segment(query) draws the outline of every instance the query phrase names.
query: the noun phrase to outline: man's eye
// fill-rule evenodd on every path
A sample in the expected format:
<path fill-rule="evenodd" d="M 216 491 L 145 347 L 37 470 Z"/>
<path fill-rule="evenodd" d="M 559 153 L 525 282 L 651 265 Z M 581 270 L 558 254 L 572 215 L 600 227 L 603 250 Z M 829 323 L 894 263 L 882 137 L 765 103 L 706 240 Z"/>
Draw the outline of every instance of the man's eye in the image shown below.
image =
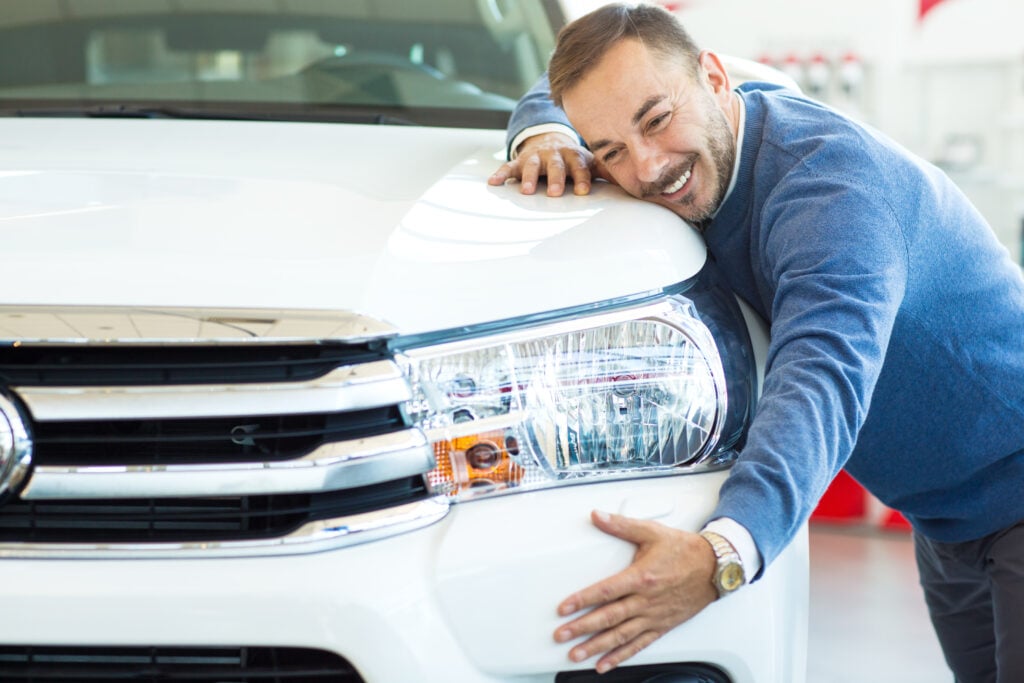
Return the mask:
<path fill-rule="evenodd" d="M 647 131 L 652 131 L 656 129 L 666 122 L 668 118 L 668 114 L 667 113 L 657 116 L 650 120 L 647 126 Z"/>
<path fill-rule="evenodd" d="M 611 150 L 602 157 L 602 161 L 607 164 L 617 157 L 619 153 L 619 150 Z"/>

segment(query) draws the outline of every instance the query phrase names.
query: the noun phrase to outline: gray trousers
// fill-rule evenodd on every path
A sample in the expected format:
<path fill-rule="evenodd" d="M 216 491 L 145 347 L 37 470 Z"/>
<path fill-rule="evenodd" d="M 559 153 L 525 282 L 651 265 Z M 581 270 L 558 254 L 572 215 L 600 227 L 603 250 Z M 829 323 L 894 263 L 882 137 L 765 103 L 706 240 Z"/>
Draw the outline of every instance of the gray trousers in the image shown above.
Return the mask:
<path fill-rule="evenodd" d="M 978 540 L 961 543 L 939 543 L 914 534 L 917 563 L 929 613 L 947 662 L 955 675 L 957 683 L 1024 683 L 1024 519 L 1016 524 Z"/>

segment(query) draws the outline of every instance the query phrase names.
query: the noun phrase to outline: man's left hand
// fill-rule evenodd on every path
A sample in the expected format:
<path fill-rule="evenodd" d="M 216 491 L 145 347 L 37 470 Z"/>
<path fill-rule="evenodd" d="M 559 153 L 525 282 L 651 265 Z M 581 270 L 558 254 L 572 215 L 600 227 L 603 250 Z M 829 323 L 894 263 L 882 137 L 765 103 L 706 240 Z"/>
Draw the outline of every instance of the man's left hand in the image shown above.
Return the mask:
<path fill-rule="evenodd" d="M 673 628 L 694 616 L 718 597 L 712 579 L 715 567 L 715 558 L 710 544 L 697 534 L 674 529 L 658 523 L 594 511 L 591 520 L 600 530 L 638 546 L 631 565 L 621 572 L 588 587 L 565 599 L 558 607 L 558 614 L 564 617 L 592 608 L 589 612 L 561 626 L 554 634 L 556 642 L 563 643 L 580 637 L 591 636 L 570 650 L 569 658 L 576 663 L 600 654 L 596 667 L 598 673 L 604 673 L 632 657 Z"/>

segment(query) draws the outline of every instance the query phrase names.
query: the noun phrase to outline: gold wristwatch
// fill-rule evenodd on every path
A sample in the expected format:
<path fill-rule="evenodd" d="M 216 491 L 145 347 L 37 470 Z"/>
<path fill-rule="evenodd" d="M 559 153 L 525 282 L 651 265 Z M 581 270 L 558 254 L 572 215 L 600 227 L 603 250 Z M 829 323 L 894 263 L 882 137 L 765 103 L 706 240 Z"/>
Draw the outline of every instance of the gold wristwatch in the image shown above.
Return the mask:
<path fill-rule="evenodd" d="M 699 534 L 712 546 L 716 559 L 716 569 L 712 580 L 720 598 L 730 594 L 744 585 L 746 579 L 743 565 L 740 557 L 730 542 L 720 534 L 710 531 L 703 531 Z"/>

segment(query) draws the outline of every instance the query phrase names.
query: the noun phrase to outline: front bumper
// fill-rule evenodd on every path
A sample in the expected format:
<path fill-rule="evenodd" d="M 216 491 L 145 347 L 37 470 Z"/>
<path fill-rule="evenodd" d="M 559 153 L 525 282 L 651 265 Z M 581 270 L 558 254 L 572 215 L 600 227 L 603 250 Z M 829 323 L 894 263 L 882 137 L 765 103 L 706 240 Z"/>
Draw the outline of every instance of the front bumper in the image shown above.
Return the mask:
<path fill-rule="evenodd" d="M 0 620 L 0 642 L 6 645 L 145 646 L 265 646 L 322 648 L 347 658 L 368 683 L 418 681 L 550 683 L 558 671 L 591 668 L 593 661 L 575 665 L 566 658 L 570 645 L 556 645 L 551 636 L 560 623 L 554 608 L 565 596 L 628 565 L 634 547 L 597 531 L 588 521 L 591 509 L 612 511 L 692 530 L 699 529 L 713 508 L 725 472 L 707 473 L 576 486 L 506 496 L 454 506 L 447 518 L 429 527 L 373 543 L 315 554 L 258 558 L 150 560 L 3 560 L 0 564 L 0 603 L 7 618 Z M 807 538 L 803 532 L 758 582 L 715 604 L 641 653 L 631 664 L 702 662 L 720 667 L 736 683 L 799 683 L 804 677 L 807 612 Z"/>

